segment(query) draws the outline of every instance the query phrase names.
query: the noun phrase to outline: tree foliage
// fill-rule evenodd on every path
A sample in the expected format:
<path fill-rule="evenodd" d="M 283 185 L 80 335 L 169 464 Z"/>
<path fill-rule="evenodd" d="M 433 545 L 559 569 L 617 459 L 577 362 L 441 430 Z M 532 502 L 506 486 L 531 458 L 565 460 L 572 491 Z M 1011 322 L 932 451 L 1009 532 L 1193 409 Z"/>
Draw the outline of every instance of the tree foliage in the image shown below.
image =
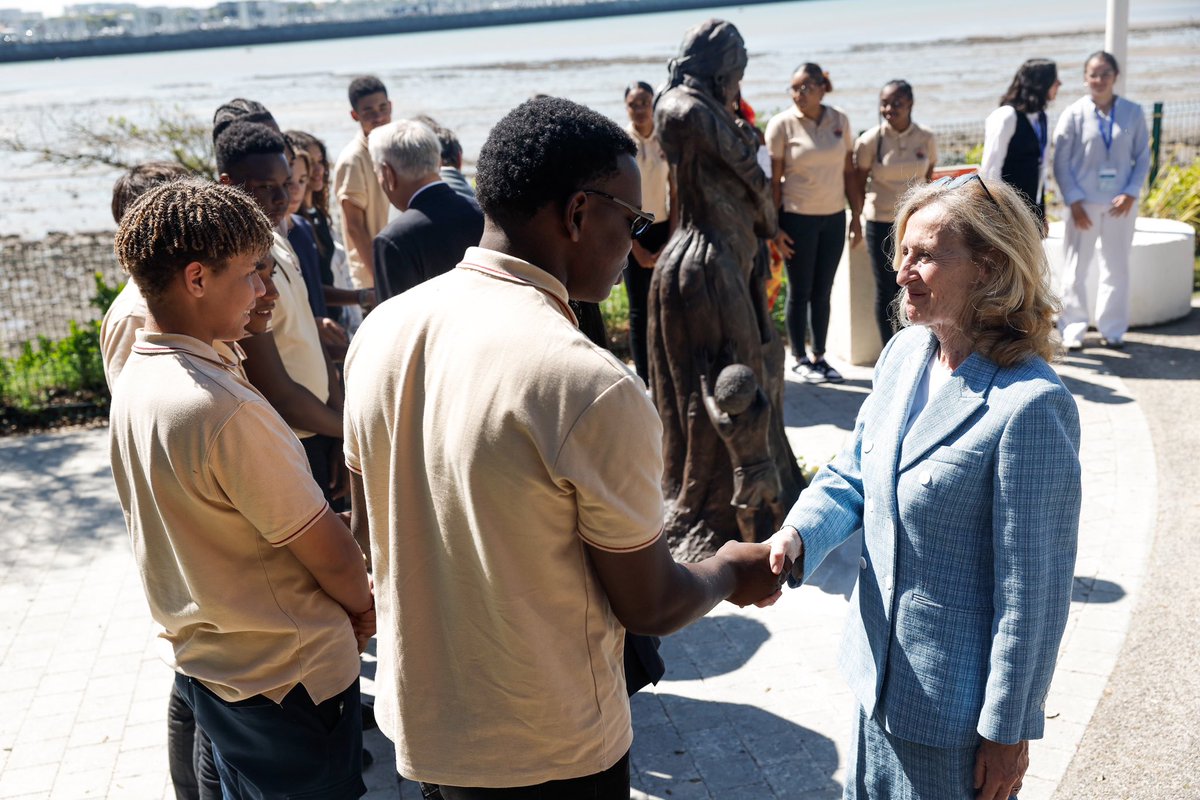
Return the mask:
<path fill-rule="evenodd" d="M 19 135 L 0 137 L 0 149 L 16 153 L 31 153 L 48 163 L 86 167 L 99 166 L 126 169 L 148 160 L 168 160 L 177 162 L 195 174 L 216 179 L 210 126 L 179 108 L 155 108 L 150 115 L 150 122 L 141 123 L 124 116 L 111 116 L 101 125 L 73 120 L 63 123 L 48 119 L 39 127 L 43 131 L 36 143 Z M 45 133 L 48 128 L 57 131 L 52 141 Z"/>

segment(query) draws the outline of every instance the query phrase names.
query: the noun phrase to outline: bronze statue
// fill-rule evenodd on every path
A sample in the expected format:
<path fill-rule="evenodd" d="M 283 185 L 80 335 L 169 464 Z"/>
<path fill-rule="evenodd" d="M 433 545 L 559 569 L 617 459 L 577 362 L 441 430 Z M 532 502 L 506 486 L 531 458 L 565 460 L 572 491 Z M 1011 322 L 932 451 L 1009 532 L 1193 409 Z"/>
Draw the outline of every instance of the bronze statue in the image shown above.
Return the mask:
<path fill-rule="evenodd" d="M 670 63 L 670 80 L 655 100 L 655 125 L 676 179 L 679 225 L 659 258 L 651 284 L 649 310 L 650 375 L 654 398 L 664 424 L 664 490 L 668 503 L 665 531 L 678 558 L 696 559 L 709 554 L 726 541 L 735 538 L 763 539 L 775 530 L 805 484 L 785 435 L 782 416 L 784 349 L 769 317 L 763 289 L 767 270 L 764 239 L 774 236 L 777 220 L 766 177 L 756 162 L 757 138 L 750 126 L 730 111 L 748 60 L 743 41 L 733 24 L 711 19 L 686 32 L 679 56 Z M 714 420 L 705 401 L 712 378 L 733 364 L 745 366 L 754 380 L 753 403 L 761 392 L 766 407 L 742 423 L 740 414 Z"/>

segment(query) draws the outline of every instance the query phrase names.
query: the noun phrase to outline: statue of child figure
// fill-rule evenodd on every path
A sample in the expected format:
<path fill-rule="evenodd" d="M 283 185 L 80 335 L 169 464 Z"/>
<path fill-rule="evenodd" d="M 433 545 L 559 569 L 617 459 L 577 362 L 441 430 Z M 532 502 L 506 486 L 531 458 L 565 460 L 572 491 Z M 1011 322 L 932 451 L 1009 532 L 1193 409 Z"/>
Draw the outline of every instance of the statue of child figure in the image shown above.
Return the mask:
<path fill-rule="evenodd" d="M 756 518 L 765 503 L 773 517 L 771 532 L 779 528 L 784 518 L 784 510 L 779 500 L 782 485 L 773 459 L 761 459 L 761 443 L 766 439 L 771 413 L 770 402 L 748 366 L 735 363 L 723 368 L 716 379 L 715 391 L 710 393 L 707 375 L 703 370 L 699 376 L 705 407 L 712 424 L 725 444 L 734 467 L 734 488 L 731 504 L 736 507 L 737 524 L 743 541 L 752 542 L 758 540 Z M 745 464 L 747 457 L 759 460 Z"/>

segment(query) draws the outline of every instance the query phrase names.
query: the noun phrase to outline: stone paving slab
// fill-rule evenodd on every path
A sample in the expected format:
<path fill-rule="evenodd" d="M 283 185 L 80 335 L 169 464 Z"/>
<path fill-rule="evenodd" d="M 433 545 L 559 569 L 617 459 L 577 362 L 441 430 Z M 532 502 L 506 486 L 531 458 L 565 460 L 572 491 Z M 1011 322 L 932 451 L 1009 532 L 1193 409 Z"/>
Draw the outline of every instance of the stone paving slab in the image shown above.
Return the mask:
<path fill-rule="evenodd" d="M 173 798 L 167 773 L 165 714 L 172 675 L 157 657 L 157 646 L 107 464 L 107 431 L 96 429 L 0 439 L 0 508 L 6 520 L 0 539 L 0 798 Z M 789 592 L 771 609 L 738 609 L 728 604 L 662 644 L 669 672 L 663 682 L 633 698 L 635 742 L 632 754 L 634 798 L 793 798 L 800 800 L 840 797 L 854 703 L 834 666 L 856 559 L 847 552 L 830 557 L 816 585 Z M 1079 402 L 1083 422 L 1084 500 L 1076 589 L 1059 668 L 1047 705 L 1047 737 L 1035 744 L 1023 799 L 1049 798 L 1083 735 L 1122 644 L 1151 544 L 1156 492 L 1154 461 L 1144 420 L 1120 379 L 1083 356 L 1059 366 Z M 842 386 L 810 386 L 789 376 L 785 411 L 794 450 L 809 463 L 824 463 L 840 448 L 869 389 L 870 369 L 847 367 Z M 391 744 L 375 730 L 364 737 L 376 763 L 366 774 L 370 798 L 420 798 L 412 782 L 396 782 Z M 373 657 L 364 659 L 364 690 L 372 692 Z"/>

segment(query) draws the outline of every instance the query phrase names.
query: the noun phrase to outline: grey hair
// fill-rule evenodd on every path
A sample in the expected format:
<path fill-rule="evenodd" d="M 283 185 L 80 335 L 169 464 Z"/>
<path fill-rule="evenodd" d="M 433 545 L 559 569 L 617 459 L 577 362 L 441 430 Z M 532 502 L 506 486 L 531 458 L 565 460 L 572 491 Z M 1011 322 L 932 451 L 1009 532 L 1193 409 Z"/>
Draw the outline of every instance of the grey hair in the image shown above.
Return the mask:
<path fill-rule="evenodd" d="M 368 148 L 373 162 L 378 170 L 385 163 L 402 179 L 415 179 L 431 173 L 437 173 L 441 165 L 441 144 L 435 133 L 428 125 L 416 120 L 407 119 L 392 122 L 371 131 L 368 141 Z"/>

